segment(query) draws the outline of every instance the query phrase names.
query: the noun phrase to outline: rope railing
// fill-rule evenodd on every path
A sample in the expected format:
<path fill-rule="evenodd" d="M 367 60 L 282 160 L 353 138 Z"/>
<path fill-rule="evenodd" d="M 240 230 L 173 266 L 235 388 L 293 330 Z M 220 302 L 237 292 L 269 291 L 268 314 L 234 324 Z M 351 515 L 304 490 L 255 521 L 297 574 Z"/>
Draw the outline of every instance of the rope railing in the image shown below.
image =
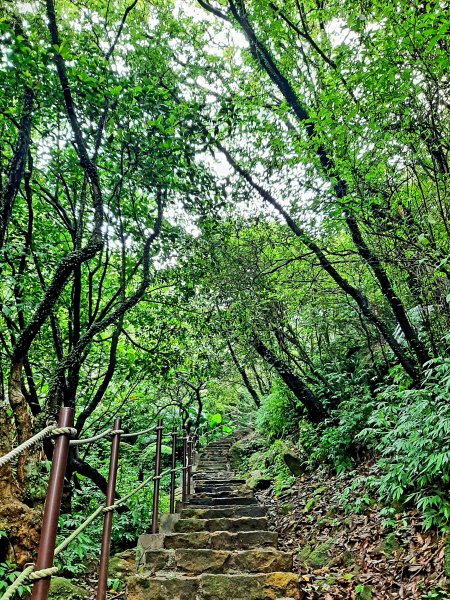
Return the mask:
<path fill-rule="evenodd" d="M 134 433 L 124 433 L 120 426 L 120 419 L 116 419 L 114 427 L 89 438 L 69 439 L 78 433 L 73 426 L 73 408 L 61 408 L 58 424 L 51 424 L 5 455 L 0 458 L 0 467 L 6 465 L 28 449 L 49 437 L 57 436 L 53 456 L 41 531 L 41 538 L 36 563 L 27 566 L 3 594 L 0 600 L 12 600 L 23 585 L 33 584 L 31 600 L 47 600 L 49 591 L 51 577 L 59 572 L 59 568 L 53 564 L 54 558 L 60 554 L 100 515 L 104 517 L 96 600 L 106 599 L 108 569 L 113 513 L 128 500 L 152 482 L 154 486 L 153 491 L 151 533 L 157 533 L 159 529 L 159 495 L 161 478 L 170 475 L 170 513 L 175 512 L 175 497 L 176 473 L 182 471 L 181 486 L 182 502 L 190 495 L 193 457 L 201 428 L 196 428 L 191 437 L 184 429 L 182 439 L 182 465 L 177 467 L 177 442 L 179 438 L 177 429 L 173 428 L 170 433 L 164 434 L 162 420 L 159 418 L 157 425 Z M 65 474 L 70 447 L 94 443 L 107 437 L 111 437 L 111 448 L 110 463 L 105 505 L 99 507 L 80 525 L 56 547 L 57 528 Z M 120 442 L 124 438 L 136 437 L 154 431 L 156 432 L 156 448 L 154 473 L 145 479 L 124 496 L 116 500 L 116 483 Z M 162 442 L 166 437 L 172 437 L 172 454 L 170 467 L 161 472 Z"/>
<path fill-rule="evenodd" d="M 68 435 L 76 435 L 77 431 L 74 427 L 67 427 L 61 428 L 55 423 L 46 427 L 36 434 L 0 458 L 0 468 L 12 461 L 24 452 L 45 439 L 45 438 L 67 434 Z"/>
<path fill-rule="evenodd" d="M 168 468 L 158 476 L 153 475 L 148 477 L 131 491 L 113 504 L 108 506 L 100 506 L 76 529 L 62 542 L 55 548 L 54 553 L 55 557 L 62 553 L 98 516 L 104 513 L 114 511 L 122 505 L 129 499 L 136 494 L 153 480 L 160 479 L 173 471 L 180 471 L 181 467 L 177 469 Z M 27 566 L 4 594 L 1 596 L 0 600 L 11 600 L 20 587 L 29 583 L 57 574 L 61 568 L 54 566 L 36 571 L 34 563 Z"/>

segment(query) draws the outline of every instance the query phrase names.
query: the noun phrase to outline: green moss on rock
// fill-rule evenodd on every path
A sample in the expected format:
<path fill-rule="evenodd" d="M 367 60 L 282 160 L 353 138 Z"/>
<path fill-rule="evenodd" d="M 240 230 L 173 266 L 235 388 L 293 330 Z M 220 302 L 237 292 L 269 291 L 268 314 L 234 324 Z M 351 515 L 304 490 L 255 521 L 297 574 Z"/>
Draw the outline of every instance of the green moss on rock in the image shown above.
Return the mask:
<path fill-rule="evenodd" d="M 51 583 L 50 585 L 49 600 L 88 600 L 90 596 L 88 590 L 74 583 L 70 580 L 62 577 L 52 577 Z"/>
<path fill-rule="evenodd" d="M 329 553 L 334 545 L 334 540 L 330 539 L 316 546 L 313 546 L 309 544 L 299 551 L 298 556 L 299 561 L 313 568 L 317 569 L 322 568 L 330 562 L 330 558 Z"/>

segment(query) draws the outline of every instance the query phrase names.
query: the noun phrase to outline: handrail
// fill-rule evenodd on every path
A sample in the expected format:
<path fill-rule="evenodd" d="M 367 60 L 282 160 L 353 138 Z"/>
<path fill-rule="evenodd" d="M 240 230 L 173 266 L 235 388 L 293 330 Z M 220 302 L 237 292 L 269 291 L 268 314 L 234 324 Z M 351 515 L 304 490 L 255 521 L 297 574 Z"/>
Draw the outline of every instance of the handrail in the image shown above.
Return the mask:
<path fill-rule="evenodd" d="M 100 514 L 113 511 L 119 507 L 131 497 L 137 493 L 142 489 L 151 481 L 155 479 L 155 476 L 150 476 L 133 489 L 130 493 L 120 499 L 113 504 L 108 506 L 100 506 L 75 530 L 62 542 L 55 548 L 54 555 L 57 556 L 68 547 L 70 543 L 78 537 Z M 28 581 L 33 582 L 59 573 L 59 567 L 55 566 L 37 571 L 34 571 L 35 563 L 28 565 L 22 572 L 5 593 L 1 596 L 0 600 L 9 600 L 13 598 L 19 587 Z M 173 470 L 169 468 L 162 472 L 160 478 L 170 473 Z M 177 471 L 181 470 L 181 467 L 174 470 Z"/>
<path fill-rule="evenodd" d="M 170 433 L 164 434 L 162 420 L 158 420 L 157 426 L 133 433 L 124 433 L 120 426 L 120 419 L 116 419 L 114 427 L 89 438 L 69 440 L 78 433 L 73 426 L 73 409 L 61 408 L 58 424 L 51 424 L 12 451 L 0 458 L 0 467 L 4 466 L 29 448 L 50 436 L 58 436 L 53 455 L 41 533 L 40 545 L 36 564 L 28 565 L 3 594 L 0 600 L 9 600 L 13 598 L 20 587 L 27 582 L 33 585 L 32 600 L 47 600 L 51 577 L 59 571 L 58 567 L 53 565 L 54 557 L 59 555 L 91 523 L 100 515 L 104 515 L 104 520 L 97 593 L 97 600 L 105 600 L 110 543 L 113 511 L 153 481 L 154 485 L 151 532 L 156 534 L 158 530 L 159 496 L 160 479 L 170 474 L 170 512 L 175 512 L 175 495 L 176 473 L 182 471 L 182 497 L 184 501 L 190 493 L 193 455 L 201 426 L 195 429 L 194 434 L 190 437 L 184 429 L 183 442 L 182 466 L 176 467 L 176 447 L 178 436 L 176 428 L 172 429 Z M 111 437 L 111 451 L 107 493 L 104 506 L 99 506 L 86 520 L 55 548 L 56 534 L 69 448 L 96 442 L 107 437 Z M 119 500 L 114 501 L 120 441 L 124 438 L 136 437 L 152 431 L 157 431 L 156 441 L 155 472 Z M 161 472 L 162 439 L 172 437 L 172 454 L 171 467 Z"/>
<path fill-rule="evenodd" d="M 0 468 L 4 466 L 24 452 L 44 439 L 48 437 L 64 435 L 64 434 L 71 435 L 76 435 L 77 432 L 75 428 L 71 427 L 58 427 L 57 424 L 51 424 L 15 448 L 5 455 L 0 458 Z"/>

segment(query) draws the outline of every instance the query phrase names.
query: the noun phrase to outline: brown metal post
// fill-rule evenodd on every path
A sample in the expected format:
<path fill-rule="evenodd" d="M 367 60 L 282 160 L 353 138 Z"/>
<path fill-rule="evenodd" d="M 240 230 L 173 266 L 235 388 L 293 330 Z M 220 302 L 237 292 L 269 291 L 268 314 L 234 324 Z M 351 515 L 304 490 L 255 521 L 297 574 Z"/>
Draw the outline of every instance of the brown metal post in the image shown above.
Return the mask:
<path fill-rule="evenodd" d="M 192 439 L 189 439 L 187 443 L 187 464 L 188 468 L 187 473 L 187 494 L 190 495 L 191 493 L 191 487 L 192 469 L 193 447 L 193 443 Z"/>
<path fill-rule="evenodd" d="M 188 438 L 185 430 L 183 438 L 183 442 L 182 473 L 182 502 L 185 502 L 187 498 L 187 442 Z"/>
<path fill-rule="evenodd" d="M 175 513 L 175 496 L 176 474 L 176 452 L 177 432 L 175 426 L 172 431 L 172 444 L 171 471 L 170 494 L 170 512 L 171 514 Z"/>
<path fill-rule="evenodd" d="M 99 568 L 97 593 L 96 600 L 105 600 L 107 591 L 108 568 L 113 517 L 113 511 L 107 511 L 104 516 Z M 111 446 L 108 481 L 106 494 L 105 507 L 114 504 L 118 465 L 120 440 L 120 434 L 113 434 Z M 113 431 L 118 431 L 121 427 L 121 419 L 117 418 L 114 423 Z"/>
<path fill-rule="evenodd" d="M 61 435 L 57 438 L 54 450 L 42 524 L 40 541 L 35 570 L 47 569 L 53 566 L 53 562 L 59 515 L 68 456 L 70 439 L 68 435 Z M 51 577 L 36 581 L 33 587 L 32 600 L 47 600 L 48 596 Z M 61 408 L 59 414 L 58 427 L 73 427 L 73 408 Z"/>
<path fill-rule="evenodd" d="M 154 486 L 153 497 L 152 518 L 151 533 L 155 534 L 158 533 L 158 518 L 159 500 L 159 496 L 161 465 L 162 429 L 163 431 L 162 419 L 159 419 L 156 429 L 157 434 L 156 445 L 155 467 Z"/>

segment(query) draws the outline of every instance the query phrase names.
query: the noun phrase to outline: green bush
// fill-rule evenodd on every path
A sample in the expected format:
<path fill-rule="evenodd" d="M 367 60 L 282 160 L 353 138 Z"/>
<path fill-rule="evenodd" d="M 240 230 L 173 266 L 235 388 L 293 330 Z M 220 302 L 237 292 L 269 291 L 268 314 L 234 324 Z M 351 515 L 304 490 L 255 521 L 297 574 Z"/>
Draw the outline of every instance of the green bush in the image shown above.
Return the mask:
<path fill-rule="evenodd" d="M 256 429 L 260 432 L 270 441 L 283 438 L 298 431 L 299 423 L 298 417 L 296 413 L 296 399 L 290 390 L 277 378 L 271 388 L 270 394 L 262 398 L 261 405 L 257 413 L 255 421 Z"/>
<path fill-rule="evenodd" d="M 422 389 L 404 389 L 401 382 L 388 386 L 380 393 L 376 408 L 368 420 L 368 426 L 358 436 L 359 440 L 374 448 L 381 457 L 377 462 L 381 470 L 381 475 L 371 480 L 381 500 L 389 503 L 398 502 L 415 505 L 423 514 L 425 528 L 437 526 L 445 530 L 450 529 L 450 500 L 448 489 L 450 478 L 450 405 L 449 401 L 450 385 L 450 359 L 430 361 Z"/>
<path fill-rule="evenodd" d="M 361 447 L 361 442 L 355 443 L 356 437 L 366 425 L 373 410 L 373 401 L 368 394 L 361 393 L 360 395 L 348 400 L 341 402 L 339 408 L 332 412 L 332 418 L 319 428 L 315 428 L 306 425 L 302 428 L 300 441 L 311 462 L 324 462 L 331 465 L 338 474 L 352 467 L 354 458 L 357 454 L 357 450 Z"/>

